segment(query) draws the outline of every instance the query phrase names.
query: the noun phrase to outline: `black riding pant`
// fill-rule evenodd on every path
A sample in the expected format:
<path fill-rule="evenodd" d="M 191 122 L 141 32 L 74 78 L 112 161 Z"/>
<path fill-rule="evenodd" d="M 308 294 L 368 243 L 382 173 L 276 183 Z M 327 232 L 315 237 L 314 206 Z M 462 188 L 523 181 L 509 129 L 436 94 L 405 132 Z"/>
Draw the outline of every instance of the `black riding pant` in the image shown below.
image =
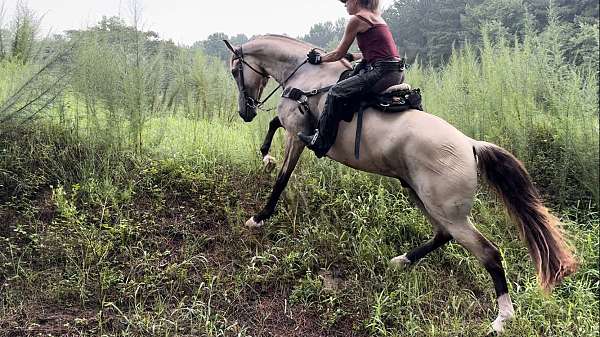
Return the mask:
<path fill-rule="evenodd" d="M 334 143 L 337 136 L 338 126 L 340 121 L 347 118 L 346 113 L 354 114 L 355 111 L 348 111 L 348 106 L 356 106 L 356 104 L 368 96 L 380 93 L 393 85 L 403 83 L 404 77 L 403 71 L 401 70 L 398 62 L 384 62 L 380 63 L 376 63 L 372 66 L 367 66 L 360 70 L 357 74 L 339 82 L 330 89 L 326 101 L 324 110 L 319 119 L 319 136 L 320 140 L 319 149 L 317 156 L 323 156 Z"/>

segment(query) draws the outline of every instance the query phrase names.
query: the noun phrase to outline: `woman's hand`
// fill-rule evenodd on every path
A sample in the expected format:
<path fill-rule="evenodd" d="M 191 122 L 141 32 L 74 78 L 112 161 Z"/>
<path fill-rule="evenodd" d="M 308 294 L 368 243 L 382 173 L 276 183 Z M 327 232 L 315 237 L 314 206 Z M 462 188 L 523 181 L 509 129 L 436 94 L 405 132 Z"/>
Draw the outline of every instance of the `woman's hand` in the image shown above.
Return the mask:
<path fill-rule="evenodd" d="M 322 63 L 322 57 L 320 53 L 314 49 L 312 49 L 307 55 L 308 59 L 308 63 L 315 65 Z"/>

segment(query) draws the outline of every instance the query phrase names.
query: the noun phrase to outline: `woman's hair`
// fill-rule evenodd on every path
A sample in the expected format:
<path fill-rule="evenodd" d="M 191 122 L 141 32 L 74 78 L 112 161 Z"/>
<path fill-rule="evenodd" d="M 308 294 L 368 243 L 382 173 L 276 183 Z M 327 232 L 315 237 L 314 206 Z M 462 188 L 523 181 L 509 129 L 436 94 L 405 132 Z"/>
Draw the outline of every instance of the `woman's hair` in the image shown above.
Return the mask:
<path fill-rule="evenodd" d="M 361 7 L 369 10 L 375 12 L 379 10 L 379 0 L 358 0 L 358 2 Z"/>

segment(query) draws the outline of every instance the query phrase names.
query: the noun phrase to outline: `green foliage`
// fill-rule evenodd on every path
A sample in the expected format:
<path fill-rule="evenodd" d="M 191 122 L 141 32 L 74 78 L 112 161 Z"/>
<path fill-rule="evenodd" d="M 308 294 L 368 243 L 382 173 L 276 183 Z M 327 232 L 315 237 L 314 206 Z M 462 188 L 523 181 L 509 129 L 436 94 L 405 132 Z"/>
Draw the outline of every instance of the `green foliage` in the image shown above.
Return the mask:
<path fill-rule="evenodd" d="M 229 40 L 229 37 L 224 33 L 214 33 L 209 35 L 207 39 L 203 41 L 196 43 L 195 46 L 202 48 L 203 51 L 209 55 L 214 56 L 224 61 L 230 57 L 230 52 L 227 48 L 223 42 L 223 40 Z M 242 43 L 246 41 L 241 40 Z"/>
<path fill-rule="evenodd" d="M 343 17 L 334 22 L 330 22 L 320 23 L 313 25 L 310 29 L 309 33 L 304 36 L 300 38 L 305 41 L 320 47 L 330 49 L 334 49 L 341 40 L 345 30 L 346 21 Z"/>
<path fill-rule="evenodd" d="M 1 3 L 0 4 L 0 61 L 4 60 L 6 58 L 7 54 L 7 47 L 6 47 L 8 31 L 5 28 L 5 3 L 3 2 Z"/>
<path fill-rule="evenodd" d="M 198 41 L 192 45 L 192 49 L 199 49 L 203 51 L 206 55 L 211 56 L 225 62 L 230 58 L 231 52 L 227 48 L 223 42 L 223 40 L 228 40 L 233 46 L 237 46 L 247 42 L 250 39 L 244 34 L 239 34 L 229 37 L 226 33 L 217 32 L 219 33 L 214 33 L 208 36 L 206 40 Z"/>
<path fill-rule="evenodd" d="M 132 144 L 139 153 L 144 146 L 146 125 L 156 118 L 175 114 L 194 119 L 222 116 L 224 111 L 232 108 L 235 98 L 231 93 L 234 88 L 222 63 L 200 51 L 174 47 L 172 43 L 156 40 L 151 32 L 144 33 L 123 25 L 121 21 L 114 19 L 104 19 L 99 25 L 88 30 L 71 34 L 77 36 L 78 42 L 73 66 L 75 70 L 72 83 L 73 96 L 67 97 L 70 103 L 77 107 L 74 114 L 64 116 L 65 123 L 73 123 L 77 129 L 84 122 L 86 131 L 111 139 L 118 148 Z"/>
<path fill-rule="evenodd" d="M 37 45 L 36 39 L 39 31 L 40 20 L 34 11 L 27 7 L 26 3 L 20 0 L 16 2 L 15 11 L 15 16 L 10 24 L 10 28 L 6 30 L 4 21 L 5 9 L 5 3 L 0 4 L 0 61 L 10 57 L 15 61 L 24 64 L 34 61 Z"/>
<path fill-rule="evenodd" d="M 547 30 L 550 21 L 549 17 L 554 16 L 563 28 L 560 37 L 560 45 L 569 62 L 580 64 L 591 62 L 597 65 L 598 45 L 597 33 L 598 17 L 598 1 L 534 0 L 436 0 L 430 1 L 408 0 L 396 0 L 382 14 L 389 26 L 402 55 L 406 55 L 411 62 L 417 59 L 422 63 L 436 66 L 447 62 L 454 48 L 460 49 L 467 40 L 472 44 L 479 44 L 482 40 L 481 31 L 483 27 L 494 28 L 489 32 L 496 38 L 507 38 L 518 37 L 521 41 L 526 35 L 530 36 Z M 318 46 L 324 47 L 330 50 L 337 46 L 343 34 L 345 21 L 341 19 L 334 23 L 330 22 L 318 23 L 312 26 L 309 33 L 301 38 Z"/>
<path fill-rule="evenodd" d="M 461 23 L 466 32 L 465 37 L 471 41 L 477 41 L 481 39 L 480 30 L 482 26 L 495 26 L 497 31 L 495 32 L 496 38 L 507 38 L 511 36 L 516 36 L 522 39 L 525 34 L 530 34 L 535 31 L 534 22 L 535 18 L 530 14 L 526 2 L 522 0 L 486 0 L 479 3 L 471 4 L 467 3 Z"/>
<path fill-rule="evenodd" d="M 27 63 L 32 56 L 34 41 L 37 28 L 33 14 L 22 2 L 19 2 L 17 6 L 17 14 L 14 23 L 14 35 L 11 49 L 13 58 L 23 63 Z"/>
<path fill-rule="evenodd" d="M 389 269 L 387 260 L 426 241 L 432 230 L 421 213 L 410 204 L 397 182 L 339 167 L 332 163 L 314 160 L 295 174 L 276 216 L 262 229 L 254 232 L 243 227 L 243 220 L 262 203 L 272 178 L 257 170 L 241 171 L 233 165 L 215 161 L 214 166 L 192 157 L 131 162 L 110 149 L 81 150 L 82 138 L 66 138 L 60 150 L 81 153 L 80 164 L 111 156 L 111 170 L 63 180 L 41 193 L 22 194 L 20 199 L 0 203 L 0 211 L 7 219 L 0 242 L 0 272 L 4 282 L 0 305 L 0 317 L 8 334 L 42 321 L 37 330 L 53 334 L 104 335 L 170 335 L 243 336 L 298 327 L 298 333 L 338 334 L 368 336 L 437 336 L 446 335 L 481 336 L 497 313 L 492 285 L 483 267 L 460 246 L 452 244 L 407 270 Z M 502 208 L 478 196 L 472 218 L 502 251 L 517 315 L 508 326 L 508 336 L 559 335 L 566 337 L 597 334 L 598 216 L 590 212 L 576 222 L 564 220 L 582 263 L 580 271 L 565 281 L 552 296 L 543 296 L 536 283 L 534 270 L 513 226 L 508 226 Z M 44 156 L 56 131 L 49 128 L 46 136 L 13 138 L 14 143 L 28 144 L 32 159 Z M 53 327 L 42 322 L 47 309 L 68 306 Z M 57 158 L 53 167 L 34 162 L 21 164 L 40 167 L 39 174 L 46 175 L 71 161 Z M 5 158 L 16 158 L 20 152 L 9 152 Z M 14 171 L 19 179 L 29 171 Z M 70 165 L 59 171 L 70 171 Z"/>

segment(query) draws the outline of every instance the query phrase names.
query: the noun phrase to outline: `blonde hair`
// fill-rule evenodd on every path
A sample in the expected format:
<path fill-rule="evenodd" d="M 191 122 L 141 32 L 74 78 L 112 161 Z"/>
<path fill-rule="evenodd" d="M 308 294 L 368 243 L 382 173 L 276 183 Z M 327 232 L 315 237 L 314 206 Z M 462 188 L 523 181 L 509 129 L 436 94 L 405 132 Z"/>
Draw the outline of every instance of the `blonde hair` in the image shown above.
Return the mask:
<path fill-rule="evenodd" d="M 379 0 L 359 0 L 358 2 L 361 7 L 369 10 L 373 12 L 375 12 L 379 11 Z"/>

